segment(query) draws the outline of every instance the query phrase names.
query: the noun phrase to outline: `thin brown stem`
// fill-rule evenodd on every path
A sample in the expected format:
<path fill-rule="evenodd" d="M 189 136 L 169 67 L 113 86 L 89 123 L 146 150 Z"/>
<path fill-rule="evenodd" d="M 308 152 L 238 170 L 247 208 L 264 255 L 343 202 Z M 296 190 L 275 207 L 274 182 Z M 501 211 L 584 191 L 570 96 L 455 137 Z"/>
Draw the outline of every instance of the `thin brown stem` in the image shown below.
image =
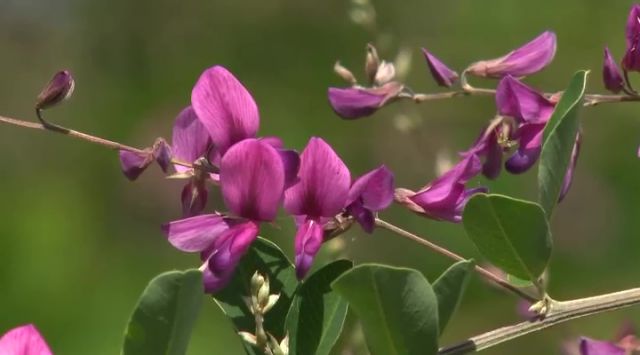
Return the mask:
<path fill-rule="evenodd" d="M 405 238 L 413 241 L 434 251 L 439 254 L 456 261 L 463 261 L 467 259 L 451 251 L 432 242 L 418 236 L 399 227 L 378 218 L 375 221 L 377 227 L 383 228 Z M 532 303 L 535 303 L 539 301 L 536 297 L 531 296 L 522 290 L 510 284 L 510 283 L 499 276 L 480 266 L 476 265 L 475 268 L 476 272 L 490 281 L 522 298 Z"/>
<path fill-rule="evenodd" d="M 443 355 L 464 354 L 479 351 L 525 335 L 534 332 L 571 320 L 582 317 L 619 309 L 640 303 L 640 287 L 632 289 L 585 298 L 561 302 L 550 300 L 549 309 L 543 318 L 519 323 L 497 329 L 475 336 L 457 344 L 440 349 L 439 354 Z"/>

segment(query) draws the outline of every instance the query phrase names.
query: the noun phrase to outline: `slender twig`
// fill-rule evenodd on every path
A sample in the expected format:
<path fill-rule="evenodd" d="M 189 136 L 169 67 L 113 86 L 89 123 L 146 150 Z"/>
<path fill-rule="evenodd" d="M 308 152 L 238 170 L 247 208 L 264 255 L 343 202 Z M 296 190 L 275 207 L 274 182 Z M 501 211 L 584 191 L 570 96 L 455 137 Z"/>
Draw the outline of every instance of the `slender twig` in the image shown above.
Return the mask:
<path fill-rule="evenodd" d="M 462 261 L 467 259 L 447 249 L 420 237 L 399 227 L 378 218 L 375 221 L 377 227 L 383 228 L 405 238 L 409 239 L 442 255 L 456 261 Z M 499 276 L 480 266 L 476 265 L 475 267 L 475 271 L 487 279 L 501 287 L 532 303 L 536 303 L 540 300 L 528 294 L 522 290 L 510 284 L 510 283 Z"/>
<path fill-rule="evenodd" d="M 440 349 L 439 354 L 443 355 L 464 354 L 489 348 L 524 335 L 534 332 L 574 319 L 618 309 L 640 303 L 640 287 L 632 289 L 585 298 L 568 301 L 551 301 L 549 310 L 542 319 L 523 322 L 490 331 L 473 337 L 454 345 Z"/>
<path fill-rule="evenodd" d="M 141 155 L 145 155 L 149 153 L 147 150 L 136 148 L 113 141 L 78 131 L 58 126 L 52 126 L 56 128 L 49 127 L 39 123 L 1 116 L 0 117 L 0 122 L 21 127 L 45 131 L 52 132 L 68 136 L 96 144 L 101 145 L 114 150 L 123 150 L 132 152 Z M 172 158 L 170 163 L 187 167 L 193 167 L 192 163 L 185 162 L 178 159 Z"/>

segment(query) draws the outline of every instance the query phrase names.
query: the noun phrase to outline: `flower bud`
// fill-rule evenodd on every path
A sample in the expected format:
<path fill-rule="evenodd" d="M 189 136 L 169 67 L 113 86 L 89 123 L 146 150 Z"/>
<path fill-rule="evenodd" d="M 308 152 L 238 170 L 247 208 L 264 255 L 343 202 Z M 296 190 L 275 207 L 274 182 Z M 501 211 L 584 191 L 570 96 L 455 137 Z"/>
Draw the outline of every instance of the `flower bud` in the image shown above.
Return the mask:
<path fill-rule="evenodd" d="M 265 281 L 259 289 L 257 295 L 257 300 L 260 307 L 263 311 L 264 314 L 264 309 L 268 303 L 269 301 L 269 296 L 270 288 L 268 279 L 265 279 Z"/>
<path fill-rule="evenodd" d="M 367 51 L 365 65 L 365 72 L 370 83 L 374 83 L 376 75 L 380 62 L 376 48 L 371 44 L 367 44 Z"/>
<path fill-rule="evenodd" d="M 334 72 L 344 80 L 350 84 L 351 85 L 355 85 L 357 84 L 357 80 L 351 71 L 349 70 L 345 67 L 341 65 L 339 61 L 334 64 Z"/>
<path fill-rule="evenodd" d="M 625 71 L 640 71 L 640 49 L 639 45 L 640 39 L 640 4 L 634 4 L 631 9 L 627 20 L 626 29 L 626 39 L 627 45 L 625 54 L 622 61 L 622 66 Z"/>
<path fill-rule="evenodd" d="M 243 340 L 249 344 L 254 345 L 252 346 L 257 346 L 257 341 L 256 336 L 248 332 L 244 331 L 237 332 Z"/>
<path fill-rule="evenodd" d="M 516 77 L 523 77 L 537 72 L 544 68 L 553 60 L 556 50 L 556 36 L 554 32 L 546 31 L 531 41 L 501 57 L 495 59 L 476 62 L 467 68 L 466 72 L 472 75 L 483 77 L 500 78 L 504 76 L 509 75 Z"/>
<path fill-rule="evenodd" d="M 279 299 L 280 295 L 281 294 L 272 294 L 274 295 L 269 295 L 268 300 L 262 311 L 264 315 L 265 314 L 275 306 L 275 305 Z"/>
<path fill-rule="evenodd" d="M 376 85 L 382 85 L 394 79 L 396 73 L 394 64 L 387 62 L 383 60 L 378 67 L 375 77 L 374 81 Z"/>
<path fill-rule="evenodd" d="M 606 46 L 604 50 L 603 75 L 603 81 L 606 88 L 613 93 L 617 93 L 624 89 L 624 81 L 619 69 L 612 56 L 608 48 Z"/>
<path fill-rule="evenodd" d="M 439 86 L 446 87 L 451 87 L 458 78 L 458 74 L 454 71 L 449 68 L 442 62 L 424 48 L 421 49 L 426 60 L 433 78 L 437 82 Z"/>
<path fill-rule="evenodd" d="M 35 108 L 39 110 L 45 109 L 56 105 L 71 96 L 74 90 L 75 84 L 74 80 L 70 72 L 65 70 L 56 73 L 50 81 L 44 88 L 38 96 Z"/>
<path fill-rule="evenodd" d="M 261 275 L 257 270 L 253 275 L 250 282 L 251 288 L 251 294 L 256 296 L 258 292 L 265 282 L 265 279 L 263 275 Z"/>

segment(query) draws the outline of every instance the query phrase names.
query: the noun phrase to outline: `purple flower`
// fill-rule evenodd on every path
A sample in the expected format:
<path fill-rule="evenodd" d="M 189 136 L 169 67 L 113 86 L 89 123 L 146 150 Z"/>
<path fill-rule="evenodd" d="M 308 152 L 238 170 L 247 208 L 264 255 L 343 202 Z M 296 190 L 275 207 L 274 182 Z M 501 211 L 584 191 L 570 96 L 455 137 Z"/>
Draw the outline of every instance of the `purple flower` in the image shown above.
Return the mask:
<path fill-rule="evenodd" d="M 391 81 L 379 87 L 369 88 L 354 87 L 348 88 L 339 88 L 329 87 L 328 94 L 329 101 L 334 111 L 341 117 L 345 119 L 353 119 L 368 116 L 372 114 L 380 108 L 396 98 L 397 98 L 403 89 L 403 85 L 397 82 Z"/>
<path fill-rule="evenodd" d="M 625 89 L 625 85 L 624 80 L 620 71 L 608 48 L 606 46 L 604 50 L 603 75 L 603 81 L 606 88 L 613 93 L 617 93 Z"/>
<path fill-rule="evenodd" d="M 622 61 L 622 66 L 625 71 L 640 71 L 640 52 L 639 54 L 640 46 L 640 4 L 634 4 L 630 10 L 626 26 L 626 51 Z"/>
<path fill-rule="evenodd" d="M 499 83 L 496 89 L 496 103 L 499 115 L 517 118 L 520 122 L 535 123 L 543 123 L 547 122 L 553 112 L 555 105 L 541 94 L 537 91 L 511 76 L 507 74 Z"/>
<path fill-rule="evenodd" d="M 31 324 L 24 325 L 14 328 L 5 333 L 0 339 L 0 354 L 9 355 L 53 355 L 49 347 L 35 326 Z"/>
<path fill-rule="evenodd" d="M 581 337 L 580 341 L 579 350 L 581 355 L 624 355 L 627 353 L 624 348 L 620 347 L 612 342 L 606 341 L 602 341 L 589 338 L 585 337 Z"/>
<path fill-rule="evenodd" d="M 498 177 L 501 170 L 504 149 L 498 140 L 499 134 L 499 130 L 502 125 L 501 120 L 492 122 L 491 124 L 483 129 L 480 135 L 472 147 L 467 151 L 460 153 L 464 157 L 472 154 L 480 157 L 485 156 L 485 161 L 482 165 L 482 174 L 489 179 L 494 179 Z"/>
<path fill-rule="evenodd" d="M 339 157 L 325 141 L 319 138 L 313 137 L 309 141 L 301 155 L 301 161 L 298 176 L 299 180 L 285 191 L 284 206 L 288 213 L 295 215 L 299 223 L 295 241 L 295 262 L 297 275 L 300 280 L 306 275 L 323 241 L 323 225 L 326 220 L 340 213 L 344 207 L 348 197 L 351 179 L 349 170 Z"/>
<path fill-rule="evenodd" d="M 516 77 L 523 77 L 537 72 L 544 68 L 553 60 L 556 50 L 556 36 L 554 32 L 546 31 L 531 41 L 520 47 L 499 58 L 474 63 L 465 71 L 471 74 L 483 77 L 500 78 L 509 75 Z"/>
<path fill-rule="evenodd" d="M 193 88 L 191 99 L 193 108 L 197 116 L 208 131 L 211 139 L 218 152 L 222 155 L 235 143 L 247 138 L 255 138 L 259 125 L 259 115 L 257 105 L 248 91 L 228 70 L 220 66 L 215 66 L 204 71 Z"/>
<path fill-rule="evenodd" d="M 181 250 L 188 252 L 200 252 L 203 260 L 208 266 L 204 273 L 206 292 L 211 293 L 218 291 L 229 281 L 238 262 L 258 235 L 259 223 L 275 220 L 278 207 L 282 200 L 286 179 L 286 171 L 293 168 L 285 168 L 285 161 L 277 149 L 264 140 L 249 138 L 232 145 L 221 158 L 220 165 L 220 179 L 222 196 L 230 215 L 224 216 L 215 214 L 201 215 L 168 223 L 163 228 L 171 244 Z"/>
<path fill-rule="evenodd" d="M 391 171 L 384 165 L 356 179 L 349 190 L 346 210 L 362 227 L 368 233 L 372 233 L 375 225 L 375 213 L 385 209 L 393 202 L 394 194 L 394 177 Z"/>
<path fill-rule="evenodd" d="M 127 178 L 132 181 L 136 180 L 154 161 L 158 163 L 162 170 L 166 173 L 169 167 L 171 159 L 171 149 L 167 143 L 162 138 L 158 138 L 152 147 L 146 149 L 141 153 L 124 150 L 119 150 L 119 157 L 122 171 Z"/>
<path fill-rule="evenodd" d="M 449 171 L 426 186 L 416 193 L 405 189 L 397 189 L 395 198 L 399 203 L 403 204 L 408 208 L 417 213 L 436 220 L 444 220 L 456 223 L 460 222 L 462 218 L 462 212 L 467 201 L 473 194 L 487 191 L 485 187 L 475 188 L 466 188 L 467 181 L 481 172 L 482 166 L 481 162 L 478 156 L 474 154 L 470 154 L 465 157 Z"/>
<path fill-rule="evenodd" d="M 67 69 L 56 73 L 47 85 L 43 89 L 39 95 L 38 95 L 35 108 L 38 110 L 46 109 L 56 105 L 70 97 L 74 90 L 75 82 L 71 74 Z"/>
<path fill-rule="evenodd" d="M 430 70 L 432 76 L 440 86 L 447 87 L 451 87 L 458 78 L 458 74 L 454 71 L 449 68 L 441 61 L 436 57 L 424 48 L 421 48 Z"/>

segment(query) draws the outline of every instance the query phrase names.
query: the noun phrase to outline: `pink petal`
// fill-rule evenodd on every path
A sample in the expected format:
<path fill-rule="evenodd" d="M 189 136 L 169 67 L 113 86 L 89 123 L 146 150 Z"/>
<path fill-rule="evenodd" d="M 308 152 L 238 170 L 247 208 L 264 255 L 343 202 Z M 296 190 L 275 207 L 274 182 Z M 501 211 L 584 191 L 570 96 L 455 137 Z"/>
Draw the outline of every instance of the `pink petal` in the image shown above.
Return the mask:
<path fill-rule="evenodd" d="M 49 347 L 35 326 L 31 324 L 21 326 L 11 329 L 0 338 L 0 354 L 5 355 L 53 355 Z"/>
<path fill-rule="evenodd" d="M 210 247 L 221 234 L 230 228 L 222 216 L 217 214 L 207 214 L 183 219 L 170 222 L 162 226 L 163 232 L 168 236 L 168 240 L 173 246 L 182 251 L 189 252 L 200 252 Z"/>
<path fill-rule="evenodd" d="M 613 93 L 617 93 L 623 90 L 625 85 L 624 80 L 621 73 L 619 68 L 609 50 L 606 46 L 604 50 L 603 73 L 603 81 L 606 88 Z"/>
<path fill-rule="evenodd" d="M 285 181 L 285 171 L 282 159 L 275 148 L 257 139 L 246 139 L 232 146 L 224 155 L 221 162 L 220 177 L 222 194 L 227 208 L 237 215 L 255 221 L 272 221 L 276 216 L 279 204 L 282 198 Z"/>
<path fill-rule="evenodd" d="M 332 87 L 328 89 L 328 98 L 332 108 L 339 116 L 345 119 L 353 119 L 368 116 L 372 114 L 387 103 L 396 98 L 403 89 L 403 85 L 397 82 L 389 82 L 380 87 L 374 88 L 334 88 Z"/>
<path fill-rule="evenodd" d="M 349 196 L 346 203 L 350 204 L 359 199 L 361 199 L 363 207 L 372 211 L 380 211 L 385 209 L 393 202 L 394 190 L 394 178 L 393 173 L 384 165 L 360 177 L 354 182 L 349 191 Z"/>
<path fill-rule="evenodd" d="M 348 169 L 341 159 L 325 141 L 320 138 L 312 137 L 301 155 L 301 163 L 298 176 L 300 180 L 285 191 L 285 209 L 292 215 L 305 215 L 313 217 L 333 217 L 345 207 L 350 185 L 350 174 Z"/>
<path fill-rule="evenodd" d="M 323 234 L 324 232 L 321 224 L 314 220 L 308 219 L 298 228 L 295 239 L 295 258 L 296 274 L 299 280 L 303 279 L 311 267 L 314 259 L 319 250 L 323 240 Z"/>
<path fill-rule="evenodd" d="M 121 166 L 122 171 L 127 178 L 132 181 L 136 180 L 146 169 L 153 161 L 153 157 L 150 153 L 145 156 L 142 156 L 139 154 L 124 150 L 120 150 L 119 155 Z"/>
<path fill-rule="evenodd" d="M 580 355 L 622 355 L 626 354 L 624 349 L 616 345 L 611 342 L 592 339 L 585 337 L 581 337 L 580 342 Z"/>
<path fill-rule="evenodd" d="M 208 198 L 208 193 L 205 182 L 193 176 L 184 187 L 181 194 L 182 209 L 183 217 L 191 217 L 200 214 L 205 209 Z"/>
<path fill-rule="evenodd" d="M 555 105 L 548 100 L 540 93 L 516 79 L 510 76 L 506 76 L 499 82 L 496 92 L 496 102 L 499 114 L 505 116 L 513 117 L 528 123 L 542 123 L 548 121 L 554 109 Z"/>
<path fill-rule="evenodd" d="M 455 82 L 458 78 L 458 74 L 452 70 L 436 57 L 425 49 L 423 47 L 422 50 L 423 54 L 426 60 L 433 78 L 437 82 L 439 86 L 447 87 L 451 87 Z"/>
<path fill-rule="evenodd" d="M 534 165 L 540 156 L 542 143 L 543 133 L 545 124 L 523 124 L 518 130 L 517 135 L 519 138 L 519 145 L 518 150 L 505 162 L 505 168 L 510 172 L 514 174 L 519 174 L 525 172 Z"/>
<path fill-rule="evenodd" d="M 200 77 L 192 91 L 192 105 L 196 114 L 208 131 L 215 146 L 222 154 L 233 144 L 247 138 L 255 137 L 259 124 L 259 115 L 257 106 L 249 92 L 245 88 L 228 70 L 220 66 L 215 66 L 206 70 Z"/>
<path fill-rule="evenodd" d="M 176 119 L 173 127 L 172 140 L 172 149 L 174 157 L 184 162 L 191 163 L 201 157 L 206 155 L 211 142 L 208 132 L 199 119 L 192 107 L 190 106 L 180 112 Z M 189 170 L 189 168 L 175 164 L 176 171 L 181 172 Z"/>

